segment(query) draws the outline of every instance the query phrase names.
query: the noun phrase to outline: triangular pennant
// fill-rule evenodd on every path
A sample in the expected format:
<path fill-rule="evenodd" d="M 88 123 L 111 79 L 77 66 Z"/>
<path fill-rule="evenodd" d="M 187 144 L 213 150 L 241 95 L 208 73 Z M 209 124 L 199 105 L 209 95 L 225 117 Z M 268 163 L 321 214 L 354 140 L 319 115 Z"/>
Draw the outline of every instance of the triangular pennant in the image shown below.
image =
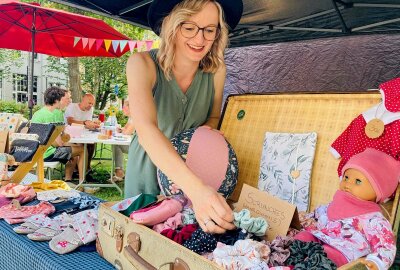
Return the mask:
<path fill-rule="evenodd" d="M 121 41 L 117 40 L 112 40 L 112 44 L 114 52 L 116 53 L 118 48 L 119 42 Z"/>
<path fill-rule="evenodd" d="M 111 44 L 111 40 L 109 40 L 105 39 L 104 42 L 107 53 L 108 52 Z"/>
<path fill-rule="evenodd" d="M 128 42 L 127 40 L 121 40 L 120 43 L 120 48 L 121 52 L 123 52 Z"/>
<path fill-rule="evenodd" d="M 102 45 L 103 43 L 103 39 L 97 39 L 96 42 L 96 51 L 98 51 Z"/>
<path fill-rule="evenodd" d="M 79 37 L 74 37 L 74 43 L 73 47 L 75 47 L 77 43 L 78 43 L 81 38 Z"/>
<path fill-rule="evenodd" d="M 158 38 L 155 42 L 154 40 L 153 47 L 154 48 L 156 49 L 159 48 L 160 44 L 160 40 Z"/>
<path fill-rule="evenodd" d="M 89 38 L 89 50 L 91 50 L 96 40 L 96 39 Z"/>
<path fill-rule="evenodd" d="M 143 41 L 137 41 L 137 47 L 138 51 L 143 51 L 143 47 L 145 44 L 145 42 Z"/>
<path fill-rule="evenodd" d="M 153 43 L 153 41 L 151 40 L 146 40 L 148 41 L 144 41 L 146 42 L 146 47 L 148 52 L 152 47 Z"/>
<path fill-rule="evenodd" d="M 88 43 L 88 38 L 82 38 L 82 43 L 83 49 L 85 49 Z"/>
<path fill-rule="evenodd" d="M 129 41 L 128 42 L 130 50 L 131 54 L 132 53 L 136 45 L 136 41 L 131 40 Z"/>

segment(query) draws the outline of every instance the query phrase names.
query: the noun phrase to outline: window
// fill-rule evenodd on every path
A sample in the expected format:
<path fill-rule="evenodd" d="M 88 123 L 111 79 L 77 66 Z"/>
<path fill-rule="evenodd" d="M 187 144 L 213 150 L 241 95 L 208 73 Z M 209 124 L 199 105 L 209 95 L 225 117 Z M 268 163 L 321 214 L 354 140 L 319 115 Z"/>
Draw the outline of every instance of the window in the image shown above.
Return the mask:
<path fill-rule="evenodd" d="M 3 72 L 4 71 L 0 70 L 0 89 L 4 88 L 3 87 Z"/>
<path fill-rule="evenodd" d="M 29 96 L 28 95 L 28 79 L 27 75 L 23 74 L 13 74 L 13 98 L 15 101 L 24 103 L 28 101 Z M 38 79 L 37 76 L 34 76 L 33 83 L 33 99 L 37 101 L 37 83 Z"/>

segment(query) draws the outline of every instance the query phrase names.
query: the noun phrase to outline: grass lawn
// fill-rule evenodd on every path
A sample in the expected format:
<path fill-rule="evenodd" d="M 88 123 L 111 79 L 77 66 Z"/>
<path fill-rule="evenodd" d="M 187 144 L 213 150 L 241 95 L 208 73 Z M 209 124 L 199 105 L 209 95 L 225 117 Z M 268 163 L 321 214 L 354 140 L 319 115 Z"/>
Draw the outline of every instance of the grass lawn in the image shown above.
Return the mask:
<path fill-rule="evenodd" d="M 110 177 L 111 163 L 111 158 L 112 154 L 111 149 L 111 145 L 105 145 L 97 144 L 96 151 L 95 159 L 91 163 L 91 167 L 93 171 L 92 174 L 93 178 L 99 183 L 106 183 Z M 123 199 L 123 197 L 116 188 L 110 187 L 101 188 L 98 192 L 92 194 L 101 199 L 108 201 L 119 201 Z M 53 174 L 53 179 L 64 179 L 64 175 L 59 170 L 55 170 Z M 117 184 L 124 190 L 124 181 Z M 125 159 L 126 164 L 127 155 L 124 155 Z M 101 146 L 104 148 L 101 151 Z"/>

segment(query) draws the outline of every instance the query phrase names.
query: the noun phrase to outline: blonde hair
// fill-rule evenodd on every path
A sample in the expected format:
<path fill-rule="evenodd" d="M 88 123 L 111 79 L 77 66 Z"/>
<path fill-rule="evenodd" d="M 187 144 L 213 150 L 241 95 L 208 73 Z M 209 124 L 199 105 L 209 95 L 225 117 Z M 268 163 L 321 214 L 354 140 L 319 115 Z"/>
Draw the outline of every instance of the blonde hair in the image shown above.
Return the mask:
<path fill-rule="evenodd" d="M 220 33 L 217 39 L 214 40 L 210 50 L 204 58 L 200 62 L 199 68 L 206 72 L 215 73 L 224 61 L 224 52 L 228 42 L 228 29 L 224 17 L 223 10 L 219 3 L 213 0 L 185 0 L 176 5 L 169 15 L 165 17 L 162 23 L 160 36 L 161 38 L 161 42 L 157 57 L 161 68 L 168 80 L 172 80 L 172 72 L 175 55 L 175 39 L 181 25 L 181 23 L 188 20 L 188 18 L 201 11 L 205 5 L 211 2 L 215 4 L 219 11 L 219 23 Z"/>

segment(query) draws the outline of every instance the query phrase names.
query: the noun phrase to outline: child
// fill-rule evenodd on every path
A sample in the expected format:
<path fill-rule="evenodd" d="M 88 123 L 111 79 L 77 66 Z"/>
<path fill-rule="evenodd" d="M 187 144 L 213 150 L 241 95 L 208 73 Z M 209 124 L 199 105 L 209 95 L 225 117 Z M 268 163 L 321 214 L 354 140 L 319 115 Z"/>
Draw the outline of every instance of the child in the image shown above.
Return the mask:
<path fill-rule="evenodd" d="M 400 175 L 400 163 L 390 156 L 376 149 L 368 148 L 363 152 L 355 155 L 345 164 L 342 171 L 343 177 L 339 189 L 335 194 L 333 200 L 330 204 L 318 207 L 312 214 L 317 221 L 315 226 L 306 227 L 305 230 L 296 235 L 295 240 L 320 242 L 328 256 L 338 267 L 364 256 L 368 257 L 360 260 L 370 269 L 387 269 L 392 265 L 396 252 L 395 240 L 391 226 L 387 219 L 382 215 L 379 204 L 392 195 L 397 187 Z"/>

